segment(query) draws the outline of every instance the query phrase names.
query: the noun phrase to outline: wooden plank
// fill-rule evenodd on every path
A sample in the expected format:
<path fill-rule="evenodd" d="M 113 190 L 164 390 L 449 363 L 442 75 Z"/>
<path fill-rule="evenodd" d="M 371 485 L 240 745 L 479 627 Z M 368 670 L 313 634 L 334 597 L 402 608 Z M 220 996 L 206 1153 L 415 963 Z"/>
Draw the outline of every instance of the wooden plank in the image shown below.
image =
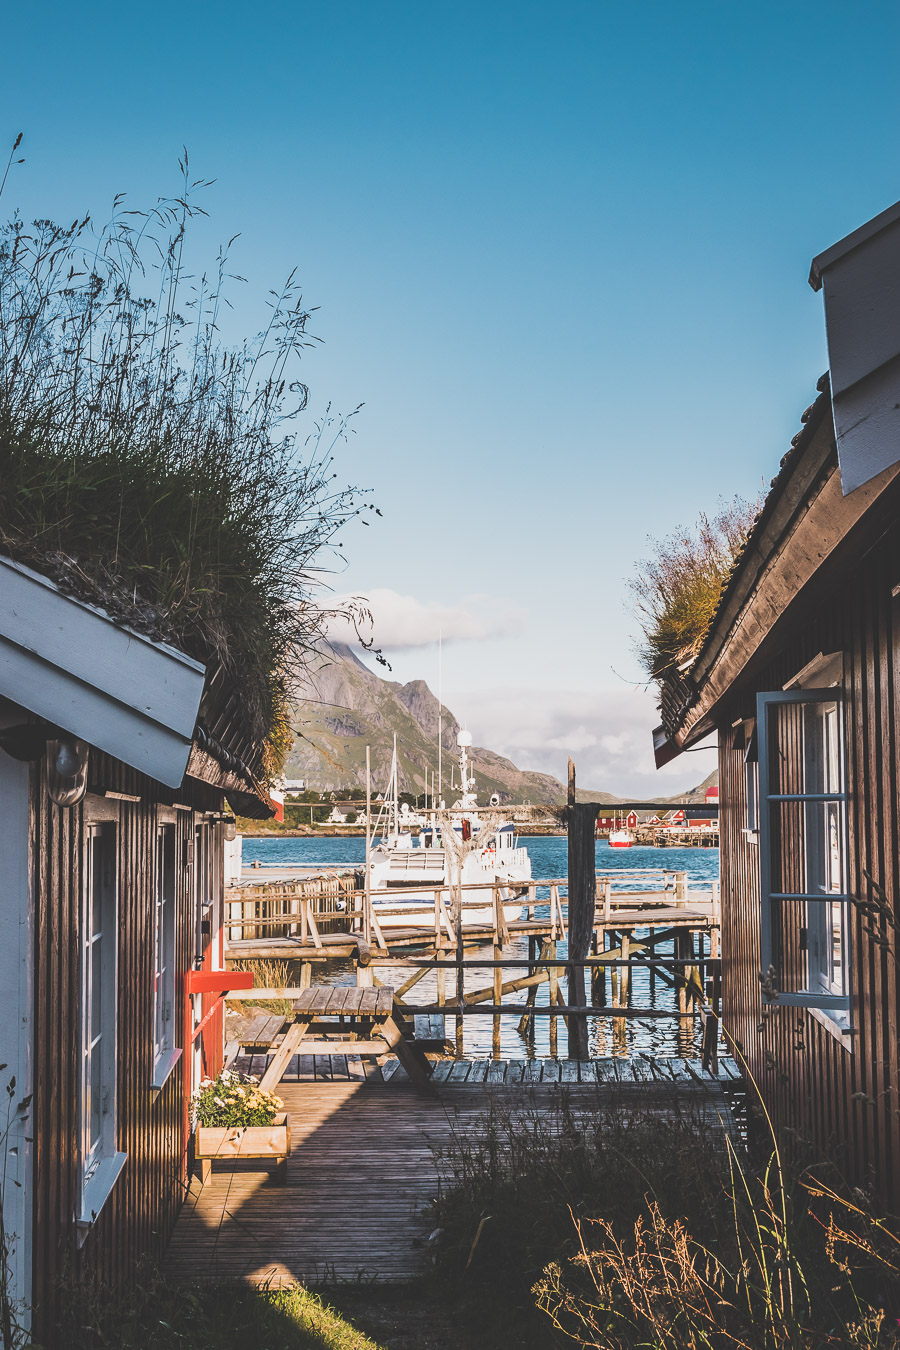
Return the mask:
<path fill-rule="evenodd" d="M 358 1011 L 361 1015 L 366 1014 L 373 1014 L 377 1011 L 378 1003 L 378 992 L 375 987 L 368 987 L 361 990 L 361 996 L 359 1002 Z"/>
<path fill-rule="evenodd" d="M 330 989 L 327 1002 L 323 1010 L 323 1012 L 330 1016 L 340 1014 L 348 1000 L 348 996 L 351 991 L 346 987 L 338 986 Z"/>
<path fill-rule="evenodd" d="M 485 1082 L 496 1084 L 503 1083 L 506 1075 L 507 1066 L 507 1062 L 503 1060 L 492 1060 L 488 1064 Z"/>
<path fill-rule="evenodd" d="M 431 1078 L 431 1082 L 441 1083 L 446 1081 L 450 1077 L 451 1071 L 454 1066 L 454 1061 L 447 1059 L 436 1062 L 432 1067 Z"/>
<path fill-rule="evenodd" d="M 421 1090 L 430 1090 L 429 1065 L 421 1051 L 406 1041 L 395 1017 L 387 1016 L 380 1030 L 387 1045 L 393 1050 L 412 1082 Z M 389 991 L 377 990 L 379 996 Z"/>
<path fill-rule="evenodd" d="M 469 1062 L 464 1060 L 455 1060 L 452 1065 L 448 1080 L 453 1083 L 460 1083 L 466 1081 L 471 1067 Z"/>
<path fill-rule="evenodd" d="M 391 989 L 375 989 L 376 999 L 376 1013 L 380 1016 L 390 1016 L 393 1011 L 393 995 Z"/>
<path fill-rule="evenodd" d="M 380 1039 L 336 1039 L 305 1036 L 303 1042 L 304 1054 L 343 1056 L 381 1055 L 385 1053 L 385 1042 Z"/>
<path fill-rule="evenodd" d="M 542 1060 L 541 1082 L 560 1082 L 560 1062 L 555 1060 Z"/>
<path fill-rule="evenodd" d="M 260 1083 L 261 1090 L 272 1091 L 280 1081 L 284 1070 L 297 1050 L 310 1024 L 309 1021 L 298 1020 L 289 1027 L 280 1046 L 273 1057 Z"/>
<path fill-rule="evenodd" d="M 295 1015 L 302 1016 L 324 1012 L 331 992 L 330 987 L 320 986 L 305 989 L 294 1003 L 293 1008 Z"/>
<path fill-rule="evenodd" d="M 579 1077 L 578 1064 L 577 1060 L 567 1059 L 559 1062 L 560 1076 L 560 1081 L 566 1083 L 575 1083 L 579 1081 Z"/>
<path fill-rule="evenodd" d="M 488 1061 L 484 1060 L 477 1060 L 472 1062 L 468 1077 L 467 1082 L 472 1083 L 483 1083 L 486 1079 L 488 1068 Z"/>

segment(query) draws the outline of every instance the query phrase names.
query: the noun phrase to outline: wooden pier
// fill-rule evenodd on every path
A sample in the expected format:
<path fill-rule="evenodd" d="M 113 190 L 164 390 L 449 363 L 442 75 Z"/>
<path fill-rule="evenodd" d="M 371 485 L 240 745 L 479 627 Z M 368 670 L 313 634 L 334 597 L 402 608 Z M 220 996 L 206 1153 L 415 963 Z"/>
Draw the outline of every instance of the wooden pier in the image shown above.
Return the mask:
<path fill-rule="evenodd" d="M 488 922 L 453 924 L 449 886 L 430 887 L 429 926 L 392 928 L 386 920 L 405 913 L 394 892 L 353 891 L 346 885 L 339 900 L 330 893 L 328 907 L 320 910 L 313 880 L 244 888 L 226 897 L 226 963 L 265 959 L 300 963 L 296 998 L 315 981 L 313 971 L 338 957 L 354 962 L 358 985 L 391 984 L 403 1014 L 452 1016 L 457 1056 L 463 1056 L 465 1018 L 492 1016 L 494 1053 L 499 1055 L 502 1016 L 515 1014 L 523 1037 L 533 1036 L 537 1018 L 550 1017 L 549 1051 L 558 1052 L 558 1017 L 565 1017 L 573 1057 L 587 1057 L 586 1016 L 680 1016 L 679 1049 L 686 1053 L 696 1011 L 706 1018 L 703 1052 L 714 1057 L 719 993 L 719 885 L 692 885 L 684 872 L 655 868 L 588 874 L 587 919 L 582 915 L 576 960 L 570 935 L 570 886 L 567 878 L 535 879 L 524 889 L 518 918 L 507 918 L 500 886 L 492 887 L 492 902 L 486 905 L 483 887 L 461 887 L 461 912 L 489 910 Z M 632 1001 L 632 972 L 638 965 L 648 969 L 651 993 L 659 981 L 677 991 L 674 1009 L 636 1009 Z M 409 1001 L 406 996 L 428 974 L 435 976 L 436 996 L 428 1005 Z M 467 971 L 487 968 L 491 970 L 491 985 L 474 989 L 466 984 Z M 391 968 L 402 968 L 405 976 L 400 985 L 390 979 Z M 465 954 L 474 947 L 491 950 L 492 958 Z M 541 985 L 549 986 L 548 1003 L 538 1000 Z M 442 1043 L 446 1031 L 442 1022 L 432 1037 Z M 664 944 L 671 944 L 672 955 L 659 953 Z M 524 1002 L 508 1001 L 524 992 Z"/>
<path fill-rule="evenodd" d="M 429 1258 L 428 1234 L 435 1228 L 427 1206 L 451 1176 L 447 1154 L 454 1137 L 482 1130 L 484 1113 L 491 1105 L 552 1120 L 562 1090 L 576 1115 L 593 1114 L 600 1105 L 640 1100 L 642 1109 L 659 1111 L 661 1124 L 674 1112 L 688 1110 L 724 1134 L 737 1129 L 728 1094 L 739 1084 L 736 1066 L 724 1061 L 717 1077 L 704 1073 L 698 1064 L 683 1060 L 505 1061 L 437 1061 L 431 1078 L 436 1088 L 428 1097 L 416 1092 L 393 1057 L 374 1062 L 318 1055 L 295 1057 L 279 1089 L 288 1111 L 293 1150 L 288 1163 L 286 1184 L 277 1184 L 266 1165 L 250 1161 L 217 1171 L 203 1187 L 194 1179 L 167 1252 L 166 1271 L 170 1278 L 241 1278 L 275 1287 L 337 1279 L 401 1282 L 423 1273 Z M 237 1068 L 260 1073 L 269 1060 L 256 1054 L 237 1060 Z"/>

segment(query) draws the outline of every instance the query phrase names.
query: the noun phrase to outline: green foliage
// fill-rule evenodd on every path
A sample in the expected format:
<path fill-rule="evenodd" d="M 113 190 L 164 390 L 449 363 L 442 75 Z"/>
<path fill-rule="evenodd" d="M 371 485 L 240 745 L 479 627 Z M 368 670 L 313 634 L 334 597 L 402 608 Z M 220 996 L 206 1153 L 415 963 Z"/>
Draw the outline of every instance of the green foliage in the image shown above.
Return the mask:
<path fill-rule="evenodd" d="M 64 1319 L 52 1344 L 75 1350 L 205 1350 L 350 1350 L 382 1350 L 378 1345 L 330 1307 L 321 1297 L 299 1285 L 279 1290 L 233 1282 L 164 1283 L 157 1274 L 144 1271 L 136 1288 L 116 1298 L 104 1287 L 77 1285 L 66 1291 Z"/>
<path fill-rule="evenodd" d="M 298 417 L 307 405 L 307 387 L 297 376 L 298 361 L 317 340 L 309 332 L 310 316 L 294 273 L 268 301 L 269 319 L 259 336 L 231 350 L 219 345 L 218 327 L 229 280 L 227 249 L 220 250 L 212 274 L 188 272 L 185 261 L 190 223 L 203 212 L 184 157 L 182 194 L 145 212 L 128 210 L 117 196 L 109 224 L 96 232 L 88 216 L 65 226 L 39 220 L 29 228 L 17 217 L 0 229 L 0 550 L 36 567 L 74 594 L 102 605 L 116 618 L 173 644 L 218 671 L 217 697 L 236 702 L 258 752 L 252 768 L 262 776 L 275 771 L 291 745 L 286 694 L 305 656 L 322 639 L 324 613 L 312 573 L 321 571 L 341 525 L 363 509 L 354 490 L 336 488 L 332 453 L 348 422 L 326 414 L 305 442 L 298 441 Z"/>
<path fill-rule="evenodd" d="M 260 989 L 288 988 L 294 985 L 299 977 L 298 963 L 258 958 L 234 960 L 231 967 L 236 971 L 250 971 L 254 977 L 254 987 Z M 238 1002 L 230 1002 L 229 1005 L 242 1013 L 251 1008 L 261 1008 L 274 1015 L 280 1014 L 286 1017 L 293 1016 L 293 1000 L 288 999 L 268 1000 L 262 1003 L 252 999 L 243 999 Z"/>
<path fill-rule="evenodd" d="M 749 503 L 737 496 L 729 503 L 723 503 L 718 514 L 711 518 L 702 513 L 693 529 L 680 528 L 664 539 L 653 542 L 652 556 L 641 561 L 628 585 L 635 600 L 635 611 L 642 634 L 635 651 L 648 676 L 659 681 L 697 655 L 732 567 L 758 514 L 760 502 Z"/>
<path fill-rule="evenodd" d="M 261 1090 L 257 1080 L 223 1069 L 214 1080 L 205 1079 L 192 1097 L 192 1108 L 198 1125 L 206 1127 L 244 1127 L 269 1125 L 284 1106 L 283 1101 L 273 1093 Z"/>
<path fill-rule="evenodd" d="M 809 1172 L 785 1173 L 777 1150 L 756 1156 L 731 1143 L 698 1104 L 673 1096 L 662 1104 L 605 1088 L 594 1110 L 573 1114 L 563 1090 L 551 1109 L 521 1103 L 487 1115 L 482 1130 L 457 1137 L 446 1159 L 454 1180 L 434 1205 L 440 1231 L 435 1280 L 448 1279 L 467 1334 L 459 1342 L 475 1346 L 511 1343 L 543 1350 L 556 1344 L 622 1350 L 640 1347 L 742 1347 L 746 1350 L 797 1350 L 801 1347 L 900 1346 L 900 1242 L 895 1225 L 874 1213 L 863 1196 L 814 1180 Z"/>

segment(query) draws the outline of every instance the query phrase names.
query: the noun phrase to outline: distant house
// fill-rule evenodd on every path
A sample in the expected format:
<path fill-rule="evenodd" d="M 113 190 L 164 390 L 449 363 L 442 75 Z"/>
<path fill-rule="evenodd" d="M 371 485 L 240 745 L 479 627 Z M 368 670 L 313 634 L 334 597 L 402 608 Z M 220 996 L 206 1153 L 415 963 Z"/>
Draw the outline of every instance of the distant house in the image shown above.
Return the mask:
<path fill-rule="evenodd" d="M 327 819 L 328 824 L 342 825 L 347 823 L 347 815 L 340 810 L 338 806 L 335 805 Z"/>
<path fill-rule="evenodd" d="M 712 828 L 718 826 L 719 789 L 717 785 L 712 785 L 705 790 L 704 805 L 685 809 L 686 824 L 693 828 Z"/>
<path fill-rule="evenodd" d="M 661 691 L 664 726 L 655 738 L 661 763 L 716 731 L 719 745 L 723 982 L 723 1021 L 757 1081 L 772 1115 L 798 1138 L 835 1157 L 853 1183 L 868 1185 L 894 1212 L 900 1204 L 900 991 L 897 917 L 900 909 L 900 203 L 815 260 L 810 281 L 825 290 L 830 369 L 806 413 L 720 599 L 702 647 L 689 669 L 672 676 Z"/>
<path fill-rule="evenodd" d="M 230 830 L 226 801 L 243 814 L 268 816 L 238 710 L 218 697 L 214 671 L 70 596 L 34 570 L 0 557 L 0 1044 L 1 1086 L 11 1083 L 16 1112 L 7 1156 L 3 1201 L 13 1299 L 22 1310 L 33 1308 L 34 1339 L 52 1345 L 57 1276 L 87 1273 L 112 1286 L 129 1282 L 142 1255 L 161 1255 L 185 1192 L 191 1146 L 189 1098 L 200 1077 L 221 1067 L 223 959 L 222 912 L 223 835 Z"/>

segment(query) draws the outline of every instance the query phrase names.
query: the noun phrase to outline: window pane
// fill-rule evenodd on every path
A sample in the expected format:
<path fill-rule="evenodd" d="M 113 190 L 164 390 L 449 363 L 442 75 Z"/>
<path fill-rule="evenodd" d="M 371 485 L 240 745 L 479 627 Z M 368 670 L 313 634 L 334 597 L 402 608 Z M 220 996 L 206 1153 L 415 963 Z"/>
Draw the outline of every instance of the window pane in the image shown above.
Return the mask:
<path fill-rule="evenodd" d="M 91 947 L 91 987 L 90 992 L 91 1014 L 90 1036 L 92 1042 L 101 1034 L 103 1019 L 103 942 L 102 937 L 94 940 Z"/>
<path fill-rule="evenodd" d="M 846 890 L 846 859 L 845 855 L 844 802 L 793 801 L 789 802 L 769 802 L 768 807 L 770 871 L 768 888 L 772 894 L 799 894 L 813 897 L 844 894 Z"/>
<path fill-rule="evenodd" d="M 836 699 L 819 702 L 800 703 L 790 702 L 769 704 L 768 709 L 768 759 L 769 793 L 773 795 L 839 793 L 843 791 L 841 767 L 841 708 Z"/>
<path fill-rule="evenodd" d="M 100 1142 L 102 1133 L 103 1063 L 103 1044 L 101 1040 L 96 1042 L 90 1054 L 89 1073 L 90 1114 L 89 1119 L 89 1149 L 93 1149 Z"/>
<path fill-rule="evenodd" d="M 98 833 L 91 838 L 90 844 L 91 874 L 91 905 L 90 914 L 91 936 L 102 931 L 103 923 L 103 837 Z"/>
<path fill-rule="evenodd" d="M 842 995 L 846 993 L 844 957 L 845 901 L 772 901 L 772 930 L 774 964 L 777 972 L 776 982 L 780 992 Z"/>

